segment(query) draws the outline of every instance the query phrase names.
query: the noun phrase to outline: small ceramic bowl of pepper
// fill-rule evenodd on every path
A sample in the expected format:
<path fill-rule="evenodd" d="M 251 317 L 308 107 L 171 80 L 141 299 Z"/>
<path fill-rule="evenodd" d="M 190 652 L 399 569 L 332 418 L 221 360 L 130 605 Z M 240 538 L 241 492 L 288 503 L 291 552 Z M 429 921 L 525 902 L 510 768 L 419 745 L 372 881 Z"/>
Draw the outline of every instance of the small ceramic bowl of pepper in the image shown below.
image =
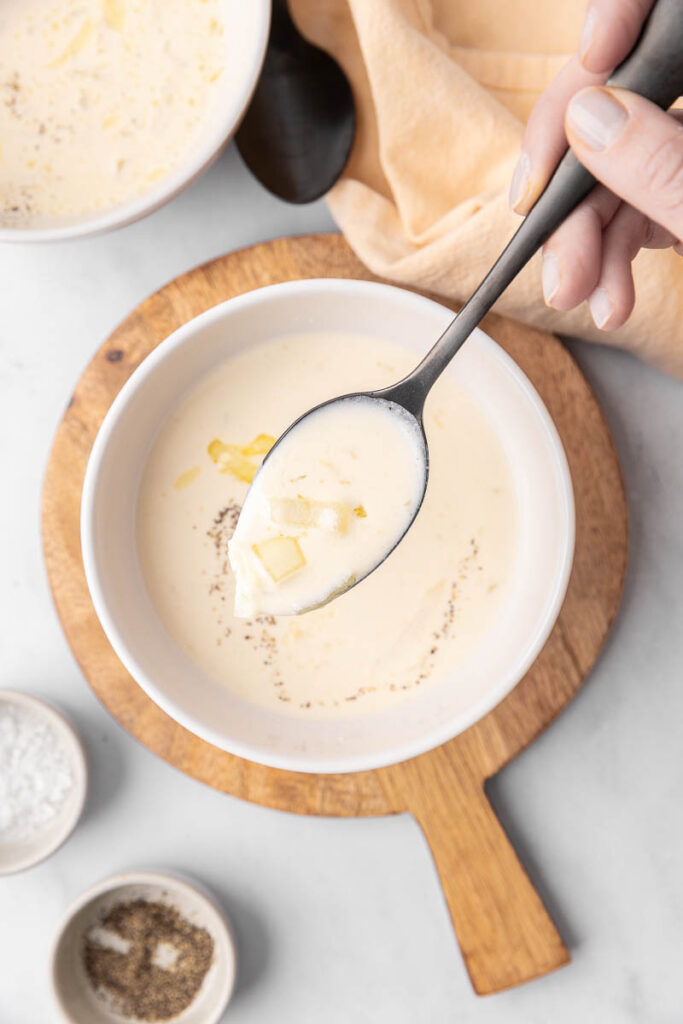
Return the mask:
<path fill-rule="evenodd" d="M 124 873 L 104 880 L 86 891 L 67 912 L 56 937 L 52 955 L 52 985 L 54 998 L 64 1020 L 72 1024 L 122 1024 L 132 1019 L 140 1021 L 172 1021 L 176 1024 L 217 1024 L 232 996 L 236 975 L 236 950 L 228 919 L 208 891 L 195 882 L 172 874 L 145 871 Z"/>

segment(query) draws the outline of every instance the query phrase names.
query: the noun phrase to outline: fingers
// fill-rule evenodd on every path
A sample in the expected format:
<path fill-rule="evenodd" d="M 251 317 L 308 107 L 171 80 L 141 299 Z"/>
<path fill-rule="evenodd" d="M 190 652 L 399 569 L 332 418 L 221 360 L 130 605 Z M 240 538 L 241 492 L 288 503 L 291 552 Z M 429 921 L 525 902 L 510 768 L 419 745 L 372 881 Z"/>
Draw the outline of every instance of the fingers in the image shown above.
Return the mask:
<path fill-rule="evenodd" d="M 678 239 L 683 238 L 683 126 L 675 119 L 641 97 L 621 89 L 590 87 L 571 98 L 565 117 L 565 128 L 569 142 L 577 157 L 594 176 L 623 199 L 669 230 Z"/>
<path fill-rule="evenodd" d="M 620 202 L 616 196 L 602 187 L 595 190 L 553 235 L 544 248 L 542 279 L 544 294 L 547 304 L 558 310 L 568 310 L 587 300 L 593 320 L 599 328 L 608 331 L 617 329 L 627 320 L 633 308 L 635 297 L 631 266 L 632 261 L 642 247 L 663 248 L 671 246 L 675 240 L 670 232 L 651 221 L 639 211 Z"/>
<path fill-rule="evenodd" d="M 579 46 L 579 53 L 582 65 L 588 71 L 599 74 L 610 71 L 626 57 L 635 44 L 645 19 L 653 5 L 653 0 L 593 0 L 589 5 Z"/>
<path fill-rule="evenodd" d="M 652 222 L 643 214 L 632 207 L 622 204 L 603 234 L 602 243 L 602 262 L 598 283 L 588 299 L 590 311 L 596 326 L 607 331 L 614 330 L 625 323 L 633 309 L 635 296 L 631 264 L 641 247 L 658 248 L 670 247 L 674 240 L 669 232 Z"/>
<path fill-rule="evenodd" d="M 619 205 L 619 198 L 600 186 L 592 192 L 556 231 L 543 248 L 542 284 L 546 303 L 556 309 L 564 311 L 573 308 L 585 300 L 598 285 L 602 260 L 602 240 L 604 228 L 609 224 Z"/>
<path fill-rule="evenodd" d="M 587 71 L 576 56 L 566 65 L 541 96 L 533 109 L 527 124 L 522 144 L 522 152 L 512 180 L 510 192 L 510 204 L 517 213 L 526 214 L 541 193 L 567 146 L 563 120 L 567 104 L 574 94 L 588 86 L 601 84 L 607 79 L 607 74 L 597 76 Z"/>
<path fill-rule="evenodd" d="M 598 282 L 588 299 L 589 309 L 596 326 L 606 331 L 613 330 L 622 325 L 630 315 L 636 300 L 631 265 L 632 261 L 645 239 L 648 223 L 644 215 L 628 206 L 621 206 L 605 235 L 603 241 L 603 261 Z"/>
<path fill-rule="evenodd" d="M 666 248 L 676 241 L 670 232 L 651 221 L 639 211 L 623 203 L 610 191 L 601 186 L 596 188 L 552 236 L 543 248 L 542 284 L 546 303 L 557 310 L 567 311 L 587 300 L 595 325 L 605 330 L 614 330 L 625 322 L 633 309 L 634 295 L 631 264 L 641 247 Z"/>

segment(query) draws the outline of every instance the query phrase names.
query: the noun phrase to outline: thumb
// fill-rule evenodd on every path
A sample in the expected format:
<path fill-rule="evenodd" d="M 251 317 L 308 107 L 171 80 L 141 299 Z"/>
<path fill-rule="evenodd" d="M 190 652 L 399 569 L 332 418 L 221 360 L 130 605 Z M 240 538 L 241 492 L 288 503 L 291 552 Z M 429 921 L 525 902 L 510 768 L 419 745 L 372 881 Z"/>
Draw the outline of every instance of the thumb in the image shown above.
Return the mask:
<path fill-rule="evenodd" d="M 625 90 L 605 87 L 591 87 L 576 93 L 568 105 L 565 116 L 565 128 L 569 144 L 582 164 L 600 181 L 627 202 L 667 229 L 679 239 L 683 238 L 683 127 L 676 119 L 641 97 Z"/>

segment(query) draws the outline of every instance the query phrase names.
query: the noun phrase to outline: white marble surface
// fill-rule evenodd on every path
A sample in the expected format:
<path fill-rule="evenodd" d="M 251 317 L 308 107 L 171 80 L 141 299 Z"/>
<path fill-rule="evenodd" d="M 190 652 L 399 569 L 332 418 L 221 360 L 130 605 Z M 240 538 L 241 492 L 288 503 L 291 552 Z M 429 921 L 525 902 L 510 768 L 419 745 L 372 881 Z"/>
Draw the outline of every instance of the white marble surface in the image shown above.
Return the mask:
<path fill-rule="evenodd" d="M 682 969 L 683 853 L 680 633 L 683 610 L 683 462 L 680 456 L 683 419 L 682 387 L 617 352 L 572 346 L 603 403 L 623 460 L 632 509 L 632 561 L 622 613 L 603 657 L 583 691 L 552 728 L 492 784 L 493 799 L 572 951 L 573 965 L 533 984 L 482 1001 L 473 996 L 454 940 L 427 848 L 411 818 L 340 822 L 299 818 L 240 803 L 179 774 L 133 741 L 98 704 L 83 680 L 58 627 L 46 583 L 39 537 L 39 491 L 53 431 L 83 365 L 114 325 L 142 298 L 179 272 L 227 250 L 277 235 L 331 227 L 324 205 L 295 210 L 273 200 L 249 179 L 234 152 L 229 150 L 206 177 L 169 207 L 139 224 L 108 237 L 51 247 L 0 249 L 0 459 L 3 499 L 0 505 L 0 686 L 16 686 L 51 698 L 72 715 L 87 742 L 92 766 L 92 794 L 82 826 L 48 863 L 0 882 L 0 1024 L 49 1024 L 56 1019 L 47 976 L 48 952 L 58 919 L 85 886 L 123 867 L 159 865 L 180 868 L 214 887 L 234 920 L 242 960 L 238 990 L 225 1020 L 240 1024 L 347 1024 L 351 1022 L 494 1024 L 679 1024 L 683 1019 Z"/>

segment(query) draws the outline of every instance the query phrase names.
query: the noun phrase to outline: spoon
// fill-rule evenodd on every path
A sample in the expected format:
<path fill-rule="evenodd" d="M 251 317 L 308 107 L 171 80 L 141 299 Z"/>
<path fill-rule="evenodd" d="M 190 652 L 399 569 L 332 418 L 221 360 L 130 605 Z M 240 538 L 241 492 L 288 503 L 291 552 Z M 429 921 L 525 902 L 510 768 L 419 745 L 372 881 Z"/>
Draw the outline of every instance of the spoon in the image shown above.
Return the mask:
<path fill-rule="evenodd" d="M 323 604 L 356 585 L 383 562 L 403 538 L 414 521 L 426 493 L 429 460 L 428 445 L 423 423 L 423 408 L 431 387 L 508 285 L 547 239 L 596 184 L 596 180 L 578 161 L 571 151 L 567 151 L 545 189 L 486 277 L 421 362 L 409 375 L 394 385 L 378 390 L 341 396 L 316 406 L 298 419 L 282 435 L 263 462 L 259 475 L 267 471 L 268 463 L 288 435 L 311 417 L 338 404 L 360 399 L 381 404 L 385 410 L 409 415 L 423 443 L 424 471 L 420 478 L 422 490 L 401 533 L 390 538 L 394 541 L 378 552 L 377 563 L 351 577 L 345 586 L 330 593 Z M 683 44 L 683 2 L 679 0 L 658 0 L 633 51 L 611 77 L 608 83 L 639 93 L 666 110 L 683 91 L 683 62 L 680 57 Z M 241 515 L 249 514 L 249 493 Z"/>
<path fill-rule="evenodd" d="M 348 160 L 355 134 L 356 114 L 350 85 L 339 65 L 326 53 L 306 41 L 298 31 L 290 16 L 286 0 L 273 0 L 269 42 L 261 75 L 249 107 L 236 136 L 237 146 L 248 168 L 267 189 L 283 200 L 299 204 L 308 203 L 324 195 L 340 177 Z"/>

